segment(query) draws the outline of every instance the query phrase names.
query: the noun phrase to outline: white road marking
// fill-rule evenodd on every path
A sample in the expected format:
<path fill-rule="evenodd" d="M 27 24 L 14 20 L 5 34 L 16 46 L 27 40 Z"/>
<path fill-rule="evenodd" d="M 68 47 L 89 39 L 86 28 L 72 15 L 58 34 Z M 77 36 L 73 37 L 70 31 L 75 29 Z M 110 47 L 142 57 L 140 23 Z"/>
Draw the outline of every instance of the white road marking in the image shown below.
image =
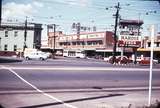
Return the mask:
<path fill-rule="evenodd" d="M 113 67 L 82 67 L 84 68 L 80 67 L 56 67 L 42 66 L 40 67 L 36 66 L 38 67 L 33 66 L 35 67 L 29 66 L 31 67 L 9 67 L 10 69 L 17 70 L 81 70 L 92 71 L 96 70 L 103 71 L 149 71 L 149 68 L 123 68 L 117 67 L 119 68 Z M 160 72 L 160 69 L 156 68 L 152 70 L 155 71 Z"/>
<path fill-rule="evenodd" d="M 7 67 L 1 66 L 2 69 L 6 69 L 13 73 L 15 75 L 21 80 L 33 88 L 38 92 L 54 100 L 55 101 L 59 102 L 66 106 L 66 107 L 73 108 L 78 108 L 78 107 L 65 103 L 61 100 L 57 98 L 52 96 L 53 95 L 50 95 L 39 89 L 35 86 L 27 81 L 13 70 L 11 68 Z"/>

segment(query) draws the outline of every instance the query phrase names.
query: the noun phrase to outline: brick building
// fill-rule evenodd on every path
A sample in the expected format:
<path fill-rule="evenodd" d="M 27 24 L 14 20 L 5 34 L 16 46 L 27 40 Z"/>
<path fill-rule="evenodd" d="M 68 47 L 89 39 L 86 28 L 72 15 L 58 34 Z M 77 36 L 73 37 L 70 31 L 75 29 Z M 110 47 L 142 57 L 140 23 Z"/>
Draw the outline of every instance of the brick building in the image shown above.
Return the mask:
<path fill-rule="evenodd" d="M 58 51 L 71 50 L 84 50 L 88 57 L 89 56 L 93 56 L 98 55 L 105 56 L 112 55 L 113 49 L 113 33 L 109 31 L 106 31 L 102 32 L 84 32 L 82 33 L 78 36 L 75 34 L 66 35 L 61 32 L 56 32 L 55 35 L 55 45 L 54 42 L 54 34 L 53 32 L 49 32 L 48 41 L 48 46 L 52 48 L 56 47 L 55 48 L 55 50 Z"/>

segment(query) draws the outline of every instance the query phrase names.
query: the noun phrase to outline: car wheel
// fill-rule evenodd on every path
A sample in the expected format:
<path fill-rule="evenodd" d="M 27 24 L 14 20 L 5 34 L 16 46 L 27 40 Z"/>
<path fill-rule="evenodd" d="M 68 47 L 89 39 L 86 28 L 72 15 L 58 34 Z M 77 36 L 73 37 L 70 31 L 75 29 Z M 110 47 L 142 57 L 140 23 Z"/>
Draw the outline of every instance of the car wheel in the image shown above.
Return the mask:
<path fill-rule="evenodd" d="M 26 57 L 26 60 L 29 60 L 29 57 Z"/>
<path fill-rule="evenodd" d="M 41 61 L 46 60 L 44 58 L 40 57 L 40 60 L 43 60 Z"/>

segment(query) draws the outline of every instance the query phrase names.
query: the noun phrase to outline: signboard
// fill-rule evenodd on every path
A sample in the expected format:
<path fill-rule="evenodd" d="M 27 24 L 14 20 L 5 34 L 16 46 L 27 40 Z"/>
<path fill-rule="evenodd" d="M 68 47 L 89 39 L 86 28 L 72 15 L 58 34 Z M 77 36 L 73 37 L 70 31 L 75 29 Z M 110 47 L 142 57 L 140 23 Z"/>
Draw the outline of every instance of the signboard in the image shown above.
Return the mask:
<path fill-rule="evenodd" d="M 106 35 L 103 33 L 100 33 L 96 34 L 88 34 L 88 38 L 102 38 Z"/>
<path fill-rule="evenodd" d="M 121 47 L 140 47 L 141 45 L 141 41 L 127 41 L 119 40 L 118 42 L 118 46 Z"/>
<path fill-rule="evenodd" d="M 118 46 L 121 47 L 140 47 L 141 45 L 141 36 L 137 36 L 133 35 L 134 36 L 130 35 L 120 35 L 120 38 L 118 42 Z"/>
<path fill-rule="evenodd" d="M 128 41 L 126 40 L 131 41 L 141 41 L 141 36 L 129 35 L 120 35 L 120 39 L 118 40 Z"/>

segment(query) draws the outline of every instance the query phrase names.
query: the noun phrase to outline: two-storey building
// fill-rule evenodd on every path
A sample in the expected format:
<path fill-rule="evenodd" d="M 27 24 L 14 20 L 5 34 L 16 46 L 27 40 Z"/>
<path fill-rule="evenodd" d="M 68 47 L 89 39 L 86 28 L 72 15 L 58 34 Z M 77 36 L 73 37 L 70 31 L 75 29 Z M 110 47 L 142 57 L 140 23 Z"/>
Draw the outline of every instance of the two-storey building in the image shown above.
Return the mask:
<path fill-rule="evenodd" d="M 81 32 L 80 35 L 74 34 L 72 34 L 66 35 L 61 32 L 56 32 L 55 35 L 55 45 L 54 42 L 54 33 L 52 32 L 49 33 L 48 42 L 48 46 L 51 46 L 49 47 L 54 48 L 58 51 L 71 50 L 84 50 L 87 55 L 88 56 L 92 56 L 99 55 L 103 56 L 112 55 L 113 49 L 113 33 L 110 31 L 104 31 L 102 32 Z"/>
<path fill-rule="evenodd" d="M 34 48 L 39 49 L 41 46 L 41 38 L 42 24 L 28 23 L 26 27 L 24 23 L 2 23 L 2 25 L 0 27 L 0 50 L 2 54 L 5 50 L 5 53 L 8 52 L 23 51 L 24 47 L 25 44 L 27 48 Z M 25 36 L 25 32 L 26 30 L 26 34 Z"/>

